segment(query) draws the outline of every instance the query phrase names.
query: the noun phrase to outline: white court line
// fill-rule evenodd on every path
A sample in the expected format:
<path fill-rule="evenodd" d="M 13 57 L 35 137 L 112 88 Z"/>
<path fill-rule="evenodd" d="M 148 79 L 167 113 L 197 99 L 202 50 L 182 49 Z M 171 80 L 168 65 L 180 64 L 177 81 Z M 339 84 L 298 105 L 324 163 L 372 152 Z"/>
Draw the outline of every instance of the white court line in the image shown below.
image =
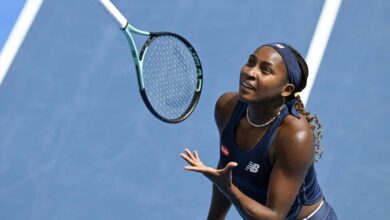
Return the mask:
<path fill-rule="evenodd" d="M 308 100 L 322 60 L 323 55 L 327 46 L 329 38 L 331 33 L 339 10 L 342 0 L 325 0 L 320 17 L 318 21 L 317 26 L 310 45 L 306 59 L 309 69 L 309 76 L 307 82 L 306 88 L 299 94 L 303 102 L 306 106 Z"/>
<path fill-rule="evenodd" d="M 6 41 L 2 51 L 0 51 L 0 86 L 7 73 L 7 72 L 13 61 L 32 23 L 44 0 L 27 0 L 9 36 Z"/>

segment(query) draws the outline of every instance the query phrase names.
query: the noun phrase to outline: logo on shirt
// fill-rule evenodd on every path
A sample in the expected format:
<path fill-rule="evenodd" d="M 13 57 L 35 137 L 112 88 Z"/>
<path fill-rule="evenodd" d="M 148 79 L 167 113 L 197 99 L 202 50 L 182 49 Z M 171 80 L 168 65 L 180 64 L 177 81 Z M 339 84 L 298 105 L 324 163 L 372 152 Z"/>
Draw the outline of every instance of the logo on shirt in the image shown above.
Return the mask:
<path fill-rule="evenodd" d="M 221 147 L 221 151 L 224 156 L 226 157 L 230 155 L 230 153 L 227 147 L 223 145 Z"/>
<path fill-rule="evenodd" d="M 253 173 L 257 173 L 260 167 L 260 165 L 251 161 L 250 161 L 248 165 L 246 166 L 245 170 L 246 170 Z"/>

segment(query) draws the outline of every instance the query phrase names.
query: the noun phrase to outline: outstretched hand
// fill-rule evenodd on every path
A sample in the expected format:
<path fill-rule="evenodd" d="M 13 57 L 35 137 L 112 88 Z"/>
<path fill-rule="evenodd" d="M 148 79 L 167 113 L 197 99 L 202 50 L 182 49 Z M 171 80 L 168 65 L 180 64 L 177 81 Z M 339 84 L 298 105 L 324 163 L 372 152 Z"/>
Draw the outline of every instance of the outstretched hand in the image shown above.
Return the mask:
<path fill-rule="evenodd" d="M 201 161 L 197 151 L 191 152 L 191 151 L 187 149 L 186 148 L 184 152 L 179 155 L 190 165 L 184 166 L 185 171 L 186 170 L 198 172 L 203 174 L 212 182 L 223 191 L 224 191 L 231 187 L 232 181 L 232 169 L 238 165 L 236 162 L 230 162 L 222 169 L 217 169 L 209 167 L 204 165 L 202 161 Z"/>

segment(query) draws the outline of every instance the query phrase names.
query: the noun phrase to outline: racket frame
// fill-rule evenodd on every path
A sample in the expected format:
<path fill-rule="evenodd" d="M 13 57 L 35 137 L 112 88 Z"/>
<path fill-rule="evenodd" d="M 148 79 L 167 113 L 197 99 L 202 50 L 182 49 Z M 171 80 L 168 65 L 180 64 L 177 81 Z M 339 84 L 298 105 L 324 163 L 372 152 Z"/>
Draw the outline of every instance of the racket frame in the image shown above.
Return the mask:
<path fill-rule="evenodd" d="M 145 89 L 143 77 L 143 57 L 138 54 L 138 50 L 133 37 L 131 33 L 134 33 L 145 36 L 151 36 L 150 32 L 143 31 L 138 29 L 131 25 L 132 24 L 127 23 L 126 27 L 123 30 L 130 46 L 131 50 L 131 52 L 135 66 L 135 67 L 137 74 L 137 78 L 140 90 L 144 90 Z"/>
<path fill-rule="evenodd" d="M 154 40 L 161 36 L 165 36 L 169 35 L 174 37 L 181 41 L 187 48 L 191 54 L 196 68 L 197 79 L 196 85 L 195 92 L 192 98 L 190 105 L 182 115 L 175 119 L 168 119 L 162 116 L 157 112 L 155 110 L 152 106 L 147 97 L 147 95 L 144 87 L 140 90 L 141 96 L 145 104 L 151 113 L 156 117 L 165 122 L 170 123 L 178 123 L 184 120 L 192 113 L 196 106 L 200 98 L 201 93 L 203 84 L 203 77 L 202 66 L 199 57 L 196 52 L 194 48 L 186 39 L 179 35 L 174 33 L 168 32 L 150 32 L 150 36 L 141 49 L 139 57 L 141 61 L 141 67 L 142 67 L 143 59 L 146 53 L 148 46 L 152 44 Z M 140 77 L 143 77 L 142 72 L 142 68 L 141 70 Z M 143 83 L 143 79 L 139 80 Z"/>
<path fill-rule="evenodd" d="M 168 32 L 149 32 L 138 29 L 133 26 L 129 23 L 125 17 L 116 7 L 110 0 L 100 0 L 105 9 L 109 12 L 119 25 L 120 28 L 124 33 L 129 44 L 135 67 L 137 74 L 137 78 L 141 96 L 145 104 L 149 110 L 154 116 L 163 121 L 169 123 L 178 123 L 184 120 L 192 113 L 196 106 L 200 97 L 201 92 L 203 83 L 203 78 L 202 67 L 198 56 L 195 50 L 192 46 L 186 39 L 179 35 L 174 33 Z M 168 119 L 160 115 L 153 107 L 149 101 L 146 94 L 144 82 L 143 71 L 143 67 L 144 55 L 145 55 L 149 45 L 158 37 L 163 35 L 167 35 L 174 36 L 187 46 L 194 60 L 195 66 L 196 66 L 197 78 L 195 93 L 189 107 L 187 109 L 181 116 L 175 119 Z M 139 54 L 132 33 L 133 33 L 149 37 L 143 46 Z"/>

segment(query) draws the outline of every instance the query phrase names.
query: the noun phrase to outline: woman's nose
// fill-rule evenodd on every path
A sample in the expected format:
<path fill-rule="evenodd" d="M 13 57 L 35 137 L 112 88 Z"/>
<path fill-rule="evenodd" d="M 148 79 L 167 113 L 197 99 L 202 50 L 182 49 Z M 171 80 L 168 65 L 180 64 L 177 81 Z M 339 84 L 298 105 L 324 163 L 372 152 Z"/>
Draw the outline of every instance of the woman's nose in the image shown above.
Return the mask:
<path fill-rule="evenodd" d="M 247 67 L 244 72 L 247 79 L 251 80 L 255 80 L 256 78 L 256 68 L 254 67 Z"/>

